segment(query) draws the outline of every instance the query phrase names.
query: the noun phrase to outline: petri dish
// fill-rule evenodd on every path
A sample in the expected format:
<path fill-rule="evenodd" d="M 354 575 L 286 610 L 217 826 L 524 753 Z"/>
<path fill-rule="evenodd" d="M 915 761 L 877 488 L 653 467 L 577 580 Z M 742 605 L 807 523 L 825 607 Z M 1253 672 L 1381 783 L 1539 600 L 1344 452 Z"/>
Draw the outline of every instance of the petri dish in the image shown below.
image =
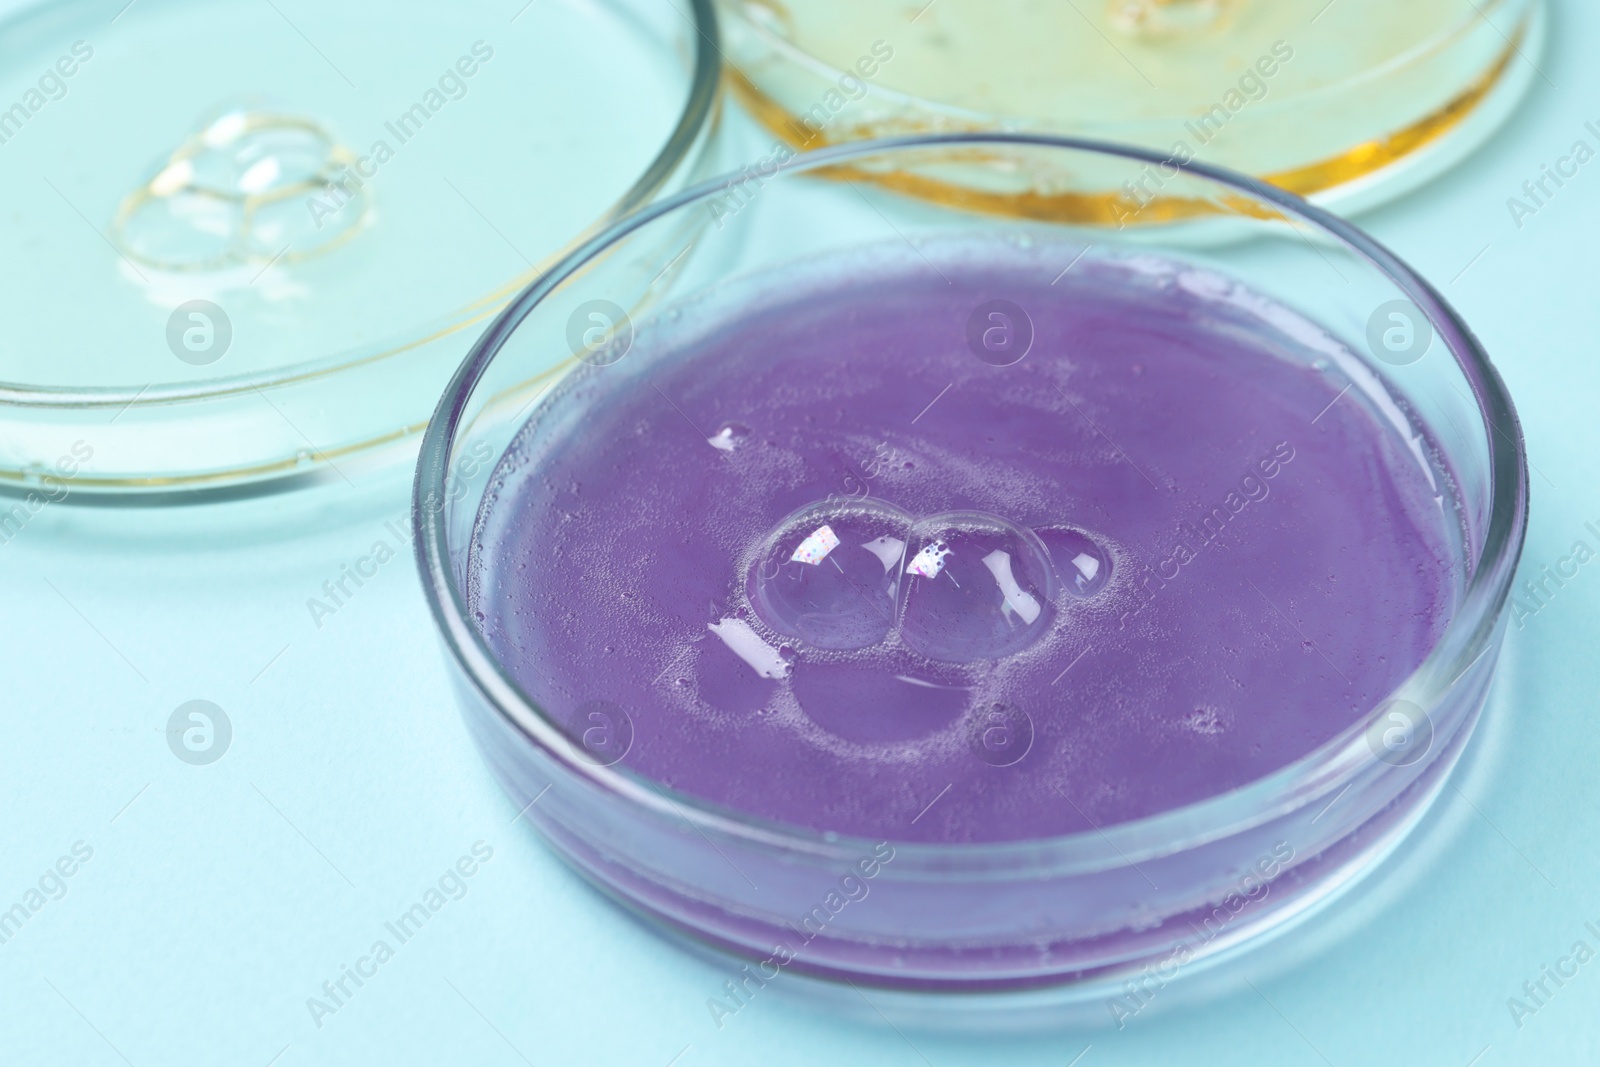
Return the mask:
<path fill-rule="evenodd" d="M 967 211 L 836 179 L 842 169 L 937 168 L 985 153 L 1037 167 L 1136 173 L 1154 152 L 1041 135 L 952 134 L 830 147 L 745 179 L 712 181 L 651 206 L 585 243 L 499 315 L 453 379 L 423 439 L 413 509 L 419 565 L 464 718 L 496 778 L 556 851 L 602 891 L 689 946 L 848 1006 L 861 987 L 895 1017 L 976 1023 L 1105 1002 L 1143 974 L 1203 971 L 1288 928 L 1380 865 L 1428 809 L 1473 734 L 1494 669 L 1527 516 L 1527 478 L 1517 419 L 1495 369 L 1456 313 L 1404 263 L 1352 226 L 1290 194 L 1200 163 L 1182 168 L 1174 187 L 1211 216 L 1117 231 Z M 591 309 L 610 306 L 617 329 L 586 334 Z"/>
<path fill-rule="evenodd" d="M 1539 72 L 1543 6 L 1536 0 L 1427 0 L 1399 5 L 1367 0 L 1094 0 L 1088 3 L 871 0 L 722 0 L 730 83 L 748 110 L 781 140 L 799 148 L 879 136 L 985 130 L 1045 132 L 1143 145 L 1178 163 L 1194 159 L 1248 173 L 1344 212 L 1359 211 L 1404 193 L 1453 165 L 1498 127 Z M 1020 175 L 995 186 L 958 173 L 883 176 L 924 196 L 970 202 L 977 193 L 990 211 L 1135 225 L 1161 216 L 1144 208 L 1170 176 L 1159 163 L 1122 189 L 1055 172 Z"/>
<path fill-rule="evenodd" d="M 677 11 L 630 0 L 551 0 L 535 4 L 401 5 L 383 16 L 313 4 L 144 0 L 132 5 L 78 2 L 8 5 L 0 41 L 0 148 L 3 152 L 1 239 L 12 249 L 0 309 L 10 327 L 0 354 L 0 489 L 26 495 L 48 479 L 74 501 L 186 500 L 193 489 L 250 492 L 339 477 L 356 466 L 406 460 L 443 382 L 482 323 L 578 237 L 695 175 L 713 115 L 717 77 L 714 13 L 702 2 Z"/>

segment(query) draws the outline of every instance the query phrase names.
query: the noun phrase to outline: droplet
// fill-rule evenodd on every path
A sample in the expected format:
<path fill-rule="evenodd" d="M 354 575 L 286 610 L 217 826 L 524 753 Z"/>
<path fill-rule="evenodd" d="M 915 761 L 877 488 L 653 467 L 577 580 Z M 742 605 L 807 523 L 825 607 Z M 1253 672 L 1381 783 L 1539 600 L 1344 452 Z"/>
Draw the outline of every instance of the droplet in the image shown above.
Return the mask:
<path fill-rule="evenodd" d="M 901 637 L 909 647 L 932 659 L 945 662 L 965 662 L 999 658 L 1020 651 L 1049 629 L 1054 613 L 1051 603 L 1056 588 L 1047 549 L 1033 533 L 996 516 L 972 511 L 937 516 L 917 522 L 910 531 L 900 599 Z"/>
<path fill-rule="evenodd" d="M 1107 22 L 1116 30 L 1132 37 L 1151 40 L 1187 36 L 1211 29 L 1227 16 L 1237 10 L 1238 0 L 1112 0 L 1106 11 Z"/>
<path fill-rule="evenodd" d="M 899 572 L 912 517 L 896 508 L 876 500 L 830 501 L 805 507 L 780 523 L 768 537 L 751 567 L 746 586 L 754 612 L 772 629 L 821 649 L 854 649 L 878 643 L 886 637 L 892 625 Z"/>
<path fill-rule="evenodd" d="M 749 427 L 737 422 L 732 422 L 723 425 L 719 430 L 708 439 L 708 443 L 720 451 L 731 452 L 742 445 L 750 437 L 752 432 Z"/>
<path fill-rule="evenodd" d="M 1086 598 L 1095 595 L 1108 584 L 1111 571 L 1110 557 L 1096 541 L 1080 530 L 1068 527 L 1043 527 L 1034 531 L 1048 550 L 1055 574 L 1062 588 L 1071 596 Z"/>

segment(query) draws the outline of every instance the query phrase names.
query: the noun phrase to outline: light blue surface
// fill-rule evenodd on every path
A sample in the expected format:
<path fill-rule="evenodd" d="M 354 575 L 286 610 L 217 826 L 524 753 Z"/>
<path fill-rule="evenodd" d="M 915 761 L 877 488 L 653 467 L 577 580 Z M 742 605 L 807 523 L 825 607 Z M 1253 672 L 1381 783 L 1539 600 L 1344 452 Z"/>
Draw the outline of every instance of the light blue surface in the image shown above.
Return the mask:
<path fill-rule="evenodd" d="M 1190 1004 L 1176 986 L 1126 1026 L 1019 1038 L 958 1038 L 844 1021 L 767 991 L 718 1029 L 705 1005 L 727 976 L 649 934 L 585 888 L 532 837 L 486 774 L 455 715 L 401 528 L 408 488 L 403 473 L 354 492 L 340 480 L 314 493 L 168 513 L 47 507 L 0 551 L 0 754 L 0 910 L 12 905 L 79 840 L 94 853 L 0 950 L 0 1064 L 261 1065 L 466 1062 L 488 1064 L 1069 1064 L 1265 1063 L 1270 1064 L 1579 1064 L 1600 1058 L 1600 957 L 1587 963 L 1518 1027 L 1506 1002 L 1581 940 L 1600 952 L 1600 835 L 1600 729 L 1592 723 L 1600 686 L 1600 561 L 1587 565 L 1511 637 L 1492 707 L 1476 745 L 1412 848 L 1330 912 L 1252 957 L 1243 969 L 1254 985 Z M 1505 201 L 1581 138 L 1600 148 L 1585 122 L 1600 121 L 1600 8 L 1564 0 L 1530 100 L 1482 153 L 1446 179 L 1362 221 L 1433 280 L 1468 318 L 1503 371 L 1524 421 L 1532 459 L 1534 510 L 1523 575 L 1554 565 L 1579 538 L 1600 549 L 1600 504 L 1595 240 L 1600 234 L 1600 161 L 1590 163 L 1519 230 Z M 306 1001 L 387 933 L 386 928 L 480 840 L 494 849 L 465 887 L 319 1028 Z M 169 713 L 194 697 L 215 701 L 232 718 L 233 743 L 219 763 L 193 767 L 173 757 L 164 734 Z M 397 555 L 318 628 L 305 601 L 382 540 Z"/>

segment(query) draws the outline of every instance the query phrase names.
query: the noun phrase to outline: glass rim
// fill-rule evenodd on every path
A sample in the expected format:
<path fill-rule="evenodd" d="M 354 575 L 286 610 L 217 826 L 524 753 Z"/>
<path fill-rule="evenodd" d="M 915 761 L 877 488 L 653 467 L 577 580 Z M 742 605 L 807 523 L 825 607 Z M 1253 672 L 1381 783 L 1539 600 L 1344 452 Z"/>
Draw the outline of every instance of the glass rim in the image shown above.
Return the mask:
<path fill-rule="evenodd" d="M 91 409 L 113 409 L 119 413 L 228 399 L 269 389 L 336 377 L 346 371 L 386 360 L 442 337 L 472 328 L 489 318 L 497 302 L 510 302 L 530 285 L 525 272 L 435 319 L 415 324 L 375 345 L 378 351 L 346 350 L 322 355 L 291 365 L 207 380 L 182 380 L 139 388 L 128 385 L 54 386 L 0 380 L 0 420 L 39 411 L 79 412 Z M 718 105 L 722 63 L 719 26 L 713 0 L 687 0 L 689 11 L 681 13 L 694 40 L 688 93 L 665 141 L 642 172 L 624 192 L 542 262 L 560 262 L 569 251 L 652 200 L 693 158 L 709 130 Z M 317 476 L 327 464 L 323 459 L 288 476 L 259 479 L 256 474 L 282 465 L 267 459 L 258 464 L 242 463 L 223 471 L 202 471 L 148 478 L 131 474 L 83 481 L 92 492 L 72 496 L 140 494 L 148 482 L 189 494 L 239 490 L 271 492 L 266 487 Z M 391 441 L 392 432 L 349 445 L 341 454 L 366 451 Z M 35 7 L 18 10 L 17 17 L 32 17 Z M 396 427 L 408 436 L 420 426 Z M 543 275 L 537 266 L 532 271 L 535 283 Z M 12 474 L 0 465 L 0 480 Z"/>
<path fill-rule="evenodd" d="M 1041 847 L 1060 854 L 1049 866 L 1112 867 L 1188 849 L 1235 834 L 1306 805 L 1352 781 L 1374 761 L 1363 737 L 1397 692 L 1416 687 L 1434 706 L 1491 646 L 1510 592 L 1527 527 L 1528 474 L 1520 424 L 1502 379 L 1471 330 L 1437 290 L 1372 236 L 1299 196 L 1227 169 L 1195 162 L 1180 164 L 1158 151 L 1088 139 L 1028 133 L 964 132 L 866 140 L 794 155 L 766 180 L 776 180 L 888 153 L 945 147 L 1004 145 L 1066 150 L 1178 168 L 1184 173 L 1264 201 L 1291 219 L 1297 217 L 1337 240 L 1398 288 L 1431 322 L 1472 391 L 1488 451 L 1489 506 L 1485 525 L 1457 611 L 1420 665 L 1356 722 L 1300 758 L 1243 786 L 1157 813 L 1069 834 L 984 843 L 894 842 L 901 872 L 925 859 L 946 872 L 951 860 L 1039 867 Z M 423 436 L 413 488 L 412 515 L 415 554 L 430 614 L 450 656 L 500 720 L 559 764 L 561 770 L 657 815 L 774 850 L 848 862 L 872 848 L 874 840 L 755 816 L 660 784 L 619 764 L 604 767 L 579 755 L 565 732 L 513 681 L 477 630 L 452 571 L 445 513 L 452 445 L 475 389 L 489 365 L 533 309 L 592 261 L 652 222 L 721 195 L 738 174 L 712 178 L 641 209 L 576 247 L 500 312 L 453 375 Z"/>

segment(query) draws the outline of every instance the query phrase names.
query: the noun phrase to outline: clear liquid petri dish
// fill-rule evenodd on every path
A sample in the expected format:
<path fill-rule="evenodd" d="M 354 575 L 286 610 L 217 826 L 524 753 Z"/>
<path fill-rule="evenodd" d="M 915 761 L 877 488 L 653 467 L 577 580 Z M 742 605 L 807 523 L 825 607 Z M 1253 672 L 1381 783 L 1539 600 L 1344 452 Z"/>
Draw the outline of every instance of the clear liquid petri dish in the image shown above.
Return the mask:
<path fill-rule="evenodd" d="M 0 348 L 0 489 L 26 496 L 42 484 L 72 500 L 187 499 L 190 490 L 250 491 L 339 476 L 359 464 L 407 459 L 443 382 L 481 325 L 576 239 L 697 173 L 713 112 L 718 77 L 714 13 L 702 2 L 677 11 L 630 0 L 542 0 L 538 3 L 402 4 L 383 13 L 310 4 L 146 0 L 124 6 L 80 2 L 10 5 L 0 39 L 1 240 L 10 251 L 0 303 L 8 334 Z"/>
<path fill-rule="evenodd" d="M 863 138 L 937 132 L 991 130 L 1046 132 L 1142 145 L 1178 163 L 1193 159 L 1246 172 L 1345 213 L 1376 205 L 1413 188 L 1454 164 L 1498 127 L 1539 72 L 1543 7 L 1537 0 L 1422 0 L 1401 4 L 1364 0 L 1096 0 L 1087 3 L 872 0 L 722 0 L 730 85 L 753 115 L 790 146 L 811 148 Z M 1123 187 L 1105 186 L 1083 175 L 1052 172 L 1018 175 L 998 186 L 957 173 L 878 176 L 927 197 L 982 205 L 992 211 L 1116 224 L 1149 222 L 1161 212 L 1144 210 L 1170 176 L 1160 165 Z"/>
<path fill-rule="evenodd" d="M 849 1007 L 863 988 L 886 1013 L 977 1024 L 1104 1001 L 1143 974 L 1196 973 L 1285 929 L 1379 866 L 1429 808 L 1473 733 L 1494 671 L 1528 514 L 1520 428 L 1499 378 L 1463 322 L 1425 281 L 1362 232 L 1290 194 L 1199 164 L 1179 172 L 1174 192 L 1214 207 L 1211 218 L 1113 231 L 970 212 L 836 179 L 841 169 L 939 168 L 986 152 L 1026 166 L 1136 173 L 1154 153 L 1036 135 L 970 134 L 841 145 L 741 179 L 710 182 L 643 210 L 582 246 L 500 314 L 455 376 L 424 436 L 414 503 L 419 565 L 465 721 L 499 782 L 557 852 L 604 892 L 692 947 Z"/>

